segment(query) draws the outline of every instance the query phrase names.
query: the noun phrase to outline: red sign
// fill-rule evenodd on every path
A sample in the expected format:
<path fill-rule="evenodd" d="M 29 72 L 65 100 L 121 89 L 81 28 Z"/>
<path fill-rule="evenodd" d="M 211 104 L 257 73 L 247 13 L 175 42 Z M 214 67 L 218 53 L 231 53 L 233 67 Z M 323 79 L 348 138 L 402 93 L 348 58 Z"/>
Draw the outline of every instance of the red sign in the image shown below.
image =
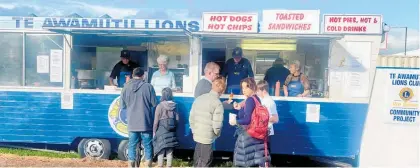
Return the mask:
<path fill-rule="evenodd" d="M 349 34 L 382 34 L 382 16 L 380 15 L 324 15 L 324 32 L 326 33 Z"/>
<path fill-rule="evenodd" d="M 319 10 L 263 10 L 263 23 L 261 29 L 261 33 L 274 33 L 295 34 L 319 34 L 320 12 Z"/>
<path fill-rule="evenodd" d="M 257 33 L 258 29 L 258 14 L 254 13 L 203 13 L 203 31 L 214 32 L 238 32 Z"/>

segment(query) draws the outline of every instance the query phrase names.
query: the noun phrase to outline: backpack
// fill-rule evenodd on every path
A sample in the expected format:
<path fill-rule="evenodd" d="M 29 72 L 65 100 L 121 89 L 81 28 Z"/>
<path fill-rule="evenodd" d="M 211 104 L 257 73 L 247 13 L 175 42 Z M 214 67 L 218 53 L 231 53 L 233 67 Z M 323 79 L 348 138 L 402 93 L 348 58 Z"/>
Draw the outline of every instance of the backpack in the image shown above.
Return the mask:
<path fill-rule="evenodd" d="M 254 96 L 251 97 L 254 99 L 255 104 L 255 108 L 251 116 L 251 123 L 248 125 L 247 132 L 250 136 L 257 139 L 264 140 L 268 137 L 268 128 L 270 115 L 267 108 L 260 103 Z"/>
<path fill-rule="evenodd" d="M 168 111 L 166 112 L 171 112 L 173 113 L 173 117 L 171 118 L 166 119 L 166 124 L 163 124 L 163 127 L 167 130 L 171 132 L 176 131 L 177 122 L 176 119 L 176 112 L 174 111 Z"/>
<path fill-rule="evenodd" d="M 265 167 L 269 167 L 268 158 L 268 147 L 267 143 L 268 139 L 269 131 L 268 127 L 270 115 L 267 108 L 260 103 L 255 97 L 256 96 L 252 96 L 253 99 L 255 103 L 255 108 L 251 116 L 251 123 L 248 125 L 247 132 L 250 136 L 257 139 L 264 140 L 264 150 L 266 162 L 265 163 Z"/>

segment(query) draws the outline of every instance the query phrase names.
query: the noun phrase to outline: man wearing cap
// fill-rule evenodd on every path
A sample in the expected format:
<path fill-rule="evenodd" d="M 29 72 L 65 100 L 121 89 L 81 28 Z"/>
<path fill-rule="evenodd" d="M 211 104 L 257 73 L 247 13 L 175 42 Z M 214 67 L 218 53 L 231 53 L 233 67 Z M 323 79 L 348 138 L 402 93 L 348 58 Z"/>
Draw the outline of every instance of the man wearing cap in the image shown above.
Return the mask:
<path fill-rule="evenodd" d="M 133 69 L 134 69 L 140 66 L 134 62 L 129 60 L 130 59 L 130 55 L 128 51 L 126 50 L 122 50 L 121 53 L 120 58 L 121 56 L 121 61 L 116 64 L 113 69 L 110 76 L 109 81 L 111 86 L 115 86 L 114 82 L 112 81 L 115 79 L 117 79 L 118 87 L 122 88 L 126 82 L 126 77 L 130 77 L 131 79 Z"/>
<path fill-rule="evenodd" d="M 290 71 L 283 65 L 285 64 L 282 58 L 277 58 L 274 62 L 271 68 L 268 69 L 265 74 L 264 80 L 268 82 L 269 86 L 269 91 L 270 95 L 274 95 L 275 88 L 276 84 L 276 82 L 280 82 L 280 87 L 281 85 L 280 92 L 280 96 L 284 96 L 283 88 L 282 87 L 284 84 L 287 77 L 290 73 Z"/>
<path fill-rule="evenodd" d="M 242 48 L 238 47 L 236 47 L 235 49 L 234 47 L 232 54 L 233 58 L 230 58 L 225 64 L 221 75 L 227 78 L 227 86 L 226 93 L 240 94 L 241 92 L 240 81 L 248 77 L 254 77 L 254 73 L 253 72 L 252 67 L 248 59 L 244 58 L 243 59 L 243 55 Z"/>

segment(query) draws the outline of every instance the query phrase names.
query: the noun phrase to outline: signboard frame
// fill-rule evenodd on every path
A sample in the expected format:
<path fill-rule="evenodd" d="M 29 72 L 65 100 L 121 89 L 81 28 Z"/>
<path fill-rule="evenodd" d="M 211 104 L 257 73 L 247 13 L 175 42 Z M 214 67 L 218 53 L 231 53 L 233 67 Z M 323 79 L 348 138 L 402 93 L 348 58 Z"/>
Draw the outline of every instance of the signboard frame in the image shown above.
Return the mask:
<path fill-rule="evenodd" d="M 260 32 L 258 33 L 277 34 L 315 34 L 313 35 L 321 34 L 321 11 L 319 10 L 263 10 L 262 21 L 261 20 Z M 312 31 L 310 30 L 306 32 L 303 31 L 299 32 L 292 32 L 289 30 L 283 31 L 281 30 L 277 32 L 266 30 L 266 26 L 269 26 L 264 23 L 267 22 L 265 15 L 266 12 L 275 12 L 273 11 L 284 12 L 297 13 L 312 14 L 316 13 L 318 15 L 315 17 L 319 20 L 310 22 L 313 26 L 311 29 L 315 29 L 315 31 Z"/>
<path fill-rule="evenodd" d="M 321 34 L 335 34 L 352 35 L 379 35 L 383 33 L 383 15 L 379 14 L 323 14 L 322 23 L 319 25 L 321 25 L 323 30 L 322 30 Z M 380 21 L 377 22 L 380 24 L 379 29 L 379 33 L 358 33 L 340 32 L 330 32 L 326 31 L 326 17 L 328 16 L 342 16 L 340 17 L 347 16 L 357 16 L 355 17 L 362 16 L 367 16 L 365 17 L 372 16 L 376 17 L 378 16 L 380 17 Z"/>
<path fill-rule="evenodd" d="M 259 15 L 257 12 L 203 12 L 202 15 L 201 19 L 200 30 L 201 32 L 220 33 L 258 33 Z M 208 31 L 206 27 L 206 21 L 205 19 L 206 15 L 210 15 L 211 14 L 215 15 L 213 14 L 219 15 L 223 14 L 230 15 L 255 15 L 255 17 L 256 19 L 251 22 L 255 22 L 251 24 L 253 26 L 255 30 L 249 32 L 235 31 Z"/>

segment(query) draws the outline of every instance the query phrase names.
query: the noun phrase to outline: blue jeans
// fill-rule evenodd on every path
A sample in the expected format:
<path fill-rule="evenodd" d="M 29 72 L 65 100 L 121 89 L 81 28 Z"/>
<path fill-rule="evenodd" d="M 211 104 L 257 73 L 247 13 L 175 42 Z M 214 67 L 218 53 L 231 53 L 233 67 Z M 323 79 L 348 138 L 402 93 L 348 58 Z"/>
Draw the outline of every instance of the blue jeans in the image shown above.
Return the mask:
<path fill-rule="evenodd" d="M 152 141 L 153 137 L 152 132 L 129 132 L 128 152 L 128 157 L 129 161 L 135 161 L 136 159 L 136 150 L 137 144 L 141 142 L 143 144 L 144 148 L 145 157 L 146 161 L 151 161 L 152 159 L 153 152 L 152 145 Z"/>

